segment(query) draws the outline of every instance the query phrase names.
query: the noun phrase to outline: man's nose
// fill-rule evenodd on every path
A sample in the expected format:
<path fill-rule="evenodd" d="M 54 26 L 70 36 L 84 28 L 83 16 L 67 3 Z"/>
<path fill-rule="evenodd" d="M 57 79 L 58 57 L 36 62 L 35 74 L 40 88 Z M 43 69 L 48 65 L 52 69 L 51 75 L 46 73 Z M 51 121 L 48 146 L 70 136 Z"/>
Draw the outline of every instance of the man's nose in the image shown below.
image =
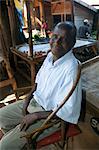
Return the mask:
<path fill-rule="evenodd" d="M 50 41 L 50 44 L 54 43 L 58 44 L 60 41 L 60 37 L 56 37 L 58 38 L 54 38 L 50 39 L 49 43 Z"/>
<path fill-rule="evenodd" d="M 60 38 L 58 36 L 55 41 L 57 44 L 59 42 Z"/>
<path fill-rule="evenodd" d="M 54 39 L 54 41 L 57 45 L 60 41 L 60 37 L 58 37 Z"/>

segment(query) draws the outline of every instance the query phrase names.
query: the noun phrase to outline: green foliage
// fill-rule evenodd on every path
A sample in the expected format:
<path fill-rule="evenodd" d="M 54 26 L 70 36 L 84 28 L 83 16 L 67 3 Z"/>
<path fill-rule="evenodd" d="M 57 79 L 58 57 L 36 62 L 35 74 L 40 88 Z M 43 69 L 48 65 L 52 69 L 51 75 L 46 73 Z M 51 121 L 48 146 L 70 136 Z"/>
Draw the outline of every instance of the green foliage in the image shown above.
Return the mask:
<path fill-rule="evenodd" d="M 35 34 L 33 38 L 34 38 L 35 41 L 38 41 L 40 39 L 40 35 Z"/>
<path fill-rule="evenodd" d="M 92 37 L 95 41 L 97 37 L 97 31 L 96 30 L 92 32 Z"/>

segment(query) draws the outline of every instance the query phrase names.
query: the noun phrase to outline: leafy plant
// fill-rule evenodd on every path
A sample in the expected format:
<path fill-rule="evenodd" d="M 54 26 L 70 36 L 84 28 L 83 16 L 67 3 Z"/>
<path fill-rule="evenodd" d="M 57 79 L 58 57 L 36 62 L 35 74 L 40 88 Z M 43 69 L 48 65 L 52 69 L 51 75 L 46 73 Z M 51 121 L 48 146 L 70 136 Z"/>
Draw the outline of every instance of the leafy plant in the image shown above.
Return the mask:
<path fill-rule="evenodd" d="M 92 32 L 92 37 L 95 41 L 97 37 L 97 31 L 96 30 Z"/>
<path fill-rule="evenodd" d="M 40 35 L 35 34 L 34 36 L 34 40 L 38 41 L 40 39 Z"/>

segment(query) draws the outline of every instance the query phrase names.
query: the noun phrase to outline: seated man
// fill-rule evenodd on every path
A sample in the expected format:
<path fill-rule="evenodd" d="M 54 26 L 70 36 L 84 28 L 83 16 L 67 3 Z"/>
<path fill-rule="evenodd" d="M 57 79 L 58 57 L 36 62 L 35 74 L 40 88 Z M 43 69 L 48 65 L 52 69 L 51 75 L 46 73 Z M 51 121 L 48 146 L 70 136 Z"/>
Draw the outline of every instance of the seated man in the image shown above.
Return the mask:
<path fill-rule="evenodd" d="M 22 148 L 26 143 L 26 139 L 24 138 L 19 138 L 24 134 L 25 130 L 28 133 L 39 126 L 41 126 L 42 121 L 57 107 L 67 94 L 68 94 L 72 87 L 77 75 L 78 64 L 78 60 L 73 56 L 72 49 L 75 44 L 76 40 L 76 28 L 72 22 L 62 22 L 57 24 L 53 32 L 52 38 L 50 40 L 51 52 L 49 52 L 45 60 L 36 77 L 36 81 L 37 85 L 35 91 L 33 89 L 25 101 L 18 101 L 14 103 L 0 109 L 0 126 L 2 130 L 5 134 L 0 142 L 0 148 L 3 150 L 21 150 Z M 60 118 L 65 121 L 68 122 L 76 124 L 78 120 L 80 114 L 81 100 L 81 82 L 80 80 L 75 90 L 71 96 L 62 108 L 56 113 L 56 117 Z"/>

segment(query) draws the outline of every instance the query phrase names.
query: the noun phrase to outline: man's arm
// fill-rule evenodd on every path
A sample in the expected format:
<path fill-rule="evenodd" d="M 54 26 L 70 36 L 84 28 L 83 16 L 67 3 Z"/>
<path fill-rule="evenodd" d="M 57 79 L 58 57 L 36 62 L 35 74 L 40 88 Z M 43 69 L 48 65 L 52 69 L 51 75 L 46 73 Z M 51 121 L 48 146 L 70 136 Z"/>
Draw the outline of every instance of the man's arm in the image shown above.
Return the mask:
<path fill-rule="evenodd" d="M 22 120 L 21 124 L 20 125 L 20 130 L 22 131 L 26 131 L 29 127 L 32 123 L 33 125 L 33 122 L 38 120 L 45 119 L 50 115 L 52 111 L 38 111 L 40 112 L 36 112 L 29 114 L 28 114 L 25 116 L 24 117 Z M 56 115 L 53 117 L 53 119 L 58 118 Z"/>
<path fill-rule="evenodd" d="M 26 98 L 23 105 L 23 111 L 22 109 L 23 115 L 29 114 L 28 113 L 27 108 L 29 104 L 31 99 L 32 99 L 33 95 L 33 92 L 36 90 L 37 84 L 35 83 L 32 88 L 30 92 Z"/>
<path fill-rule="evenodd" d="M 33 124 L 33 122 L 39 120 L 47 118 L 52 111 L 38 111 L 40 112 L 36 112 L 29 114 L 25 115 L 23 119 L 22 120 L 21 124 L 20 125 L 20 130 L 22 131 L 26 131 L 31 124 Z"/>

